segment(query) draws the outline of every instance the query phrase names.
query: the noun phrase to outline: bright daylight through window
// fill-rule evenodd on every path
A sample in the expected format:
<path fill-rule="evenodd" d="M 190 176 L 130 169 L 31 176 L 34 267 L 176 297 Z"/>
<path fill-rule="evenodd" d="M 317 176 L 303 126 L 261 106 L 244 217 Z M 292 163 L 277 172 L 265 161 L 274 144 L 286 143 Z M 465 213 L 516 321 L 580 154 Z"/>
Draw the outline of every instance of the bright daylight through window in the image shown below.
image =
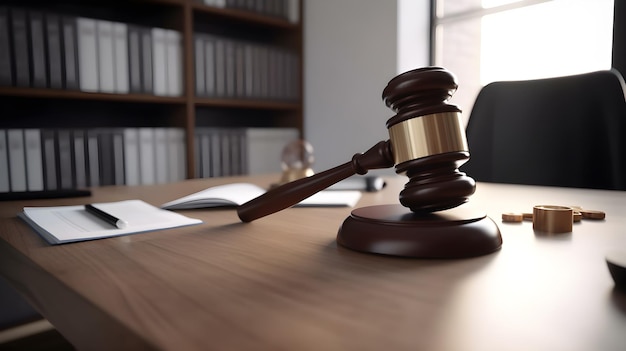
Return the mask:
<path fill-rule="evenodd" d="M 449 69 L 458 77 L 459 89 L 451 101 L 459 106 L 464 112 L 464 119 L 468 118 L 475 98 L 482 87 L 492 81 L 532 79 L 567 75 L 606 69 L 610 69 L 613 19 L 613 0 L 437 0 L 435 4 L 434 35 L 434 64 Z"/>

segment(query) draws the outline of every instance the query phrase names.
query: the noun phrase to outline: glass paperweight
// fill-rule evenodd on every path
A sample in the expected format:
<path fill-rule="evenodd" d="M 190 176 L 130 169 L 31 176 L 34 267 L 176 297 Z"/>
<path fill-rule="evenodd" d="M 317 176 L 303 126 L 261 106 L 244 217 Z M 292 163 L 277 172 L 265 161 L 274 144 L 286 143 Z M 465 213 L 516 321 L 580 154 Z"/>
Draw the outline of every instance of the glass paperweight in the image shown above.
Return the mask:
<path fill-rule="evenodd" d="M 287 144 L 282 151 L 281 162 L 283 173 L 279 185 L 293 181 L 302 178 L 310 176 L 314 174 L 312 167 L 314 160 L 313 148 L 311 144 L 305 140 L 301 139 L 297 139 Z"/>

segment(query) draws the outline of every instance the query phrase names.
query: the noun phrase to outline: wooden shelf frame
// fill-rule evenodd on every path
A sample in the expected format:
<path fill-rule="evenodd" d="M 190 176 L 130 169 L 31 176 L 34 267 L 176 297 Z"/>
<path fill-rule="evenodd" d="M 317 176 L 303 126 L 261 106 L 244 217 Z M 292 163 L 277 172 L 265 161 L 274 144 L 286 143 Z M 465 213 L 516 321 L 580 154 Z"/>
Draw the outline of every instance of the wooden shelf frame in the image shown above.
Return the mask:
<path fill-rule="evenodd" d="M 174 125 L 184 127 L 187 136 L 186 141 L 187 169 L 188 178 L 192 178 L 195 173 L 194 129 L 198 123 L 196 112 L 198 108 L 208 109 L 262 111 L 264 115 L 274 112 L 281 116 L 277 118 L 269 118 L 268 127 L 296 127 L 303 136 L 303 67 L 304 63 L 303 50 L 303 0 L 299 0 L 299 19 L 296 24 L 285 19 L 238 9 L 211 7 L 194 0 L 169 0 L 97 1 L 87 3 L 71 0 L 67 0 L 63 2 L 79 8 L 82 6 L 87 9 L 92 5 L 101 8 L 119 9 L 128 6 L 136 10 L 139 5 L 164 13 L 163 9 L 174 9 L 168 19 L 154 20 L 161 26 L 178 30 L 182 33 L 183 43 L 183 63 L 184 91 L 182 96 L 160 96 L 148 94 L 122 94 L 39 88 L 7 87 L 0 87 L 0 98 L 8 102 L 12 98 L 27 98 L 35 101 L 39 99 L 64 101 L 69 104 L 73 101 L 96 101 L 117 104 L 131 103 L 135 104 L 164 105 L 181 106 L 170 120 Z M 296 101 L 195 97 L 194 46 L 194 32 L 198 26 L 194 21 L 198 19 L 213 19 L 217 22 L 230 28 L 259 28 L 271 35 L 273 44 L 282 47 L 287 47 L 299 57 L 298 97 Z M 51 6 L 44 1 L 34 0 L 7 2 L 8 6 L 43 8 Z M 3 118 L 10 118 L 10 111 L 0 118 L 0 128 L 16 124 L 3 122 Z M 289 115 L 290 120 L 286 122 L 275 121 L 286 121 L 285 114 Z M 111 16 L 108 12 L 104 17 Z"/>

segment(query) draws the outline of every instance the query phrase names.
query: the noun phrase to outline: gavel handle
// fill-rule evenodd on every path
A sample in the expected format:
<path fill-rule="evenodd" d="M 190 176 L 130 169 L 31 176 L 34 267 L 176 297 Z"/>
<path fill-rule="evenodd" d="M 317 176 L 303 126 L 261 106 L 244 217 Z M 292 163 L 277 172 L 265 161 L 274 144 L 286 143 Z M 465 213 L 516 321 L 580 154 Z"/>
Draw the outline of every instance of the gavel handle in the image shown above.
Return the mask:
<path fill-rule="evenodd" d="M 320 191 L 342 180 L 355 174 L 366 174 L 368 170 L 393 167 L 394 163 L 389 140 L 378 143 L 363 154 L 358 153 L 354 155 L 351 161 L 336 167 L 306 178 L 299 179 L 270 190 L 264 194 L 243 204 L 237 208 L 237 213 L 242 222 L 249 222 L 292 206 Z"/>

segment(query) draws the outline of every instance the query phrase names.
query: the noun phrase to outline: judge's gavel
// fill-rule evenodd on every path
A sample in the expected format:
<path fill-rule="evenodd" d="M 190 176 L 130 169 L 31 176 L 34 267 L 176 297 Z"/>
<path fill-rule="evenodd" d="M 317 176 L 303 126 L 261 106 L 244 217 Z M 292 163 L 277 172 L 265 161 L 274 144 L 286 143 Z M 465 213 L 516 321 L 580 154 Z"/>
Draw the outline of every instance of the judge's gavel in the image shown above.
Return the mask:
<path fill-rule="evenodd" d="M 282 185 L 238 207 L 237 212 L 242 222 L 249 222 L 294 205 L 306 198 L 354 174 L 366 174 L 368 170 L 395 167 L 396 173 L 408 175 L 409 180 L 400 194 L 400 203 L 416 214 L 424 214 L 453 208 L 465 203 L 475 190 L 475 181 L 457 169 L 470 158 L 464 131 L 461 124 L 460 109 L 446 102 L 458 87 L 455 77 L 448 71 L 439 67 L 425 67 L 400 74 L 389 82 L 382 95 L 385 104 L 397 114 L 386 122 L 390 138 L 386 141 L 381 141 L 363 154 L 355 154 L 349 162 L 323 172 Z"/>

